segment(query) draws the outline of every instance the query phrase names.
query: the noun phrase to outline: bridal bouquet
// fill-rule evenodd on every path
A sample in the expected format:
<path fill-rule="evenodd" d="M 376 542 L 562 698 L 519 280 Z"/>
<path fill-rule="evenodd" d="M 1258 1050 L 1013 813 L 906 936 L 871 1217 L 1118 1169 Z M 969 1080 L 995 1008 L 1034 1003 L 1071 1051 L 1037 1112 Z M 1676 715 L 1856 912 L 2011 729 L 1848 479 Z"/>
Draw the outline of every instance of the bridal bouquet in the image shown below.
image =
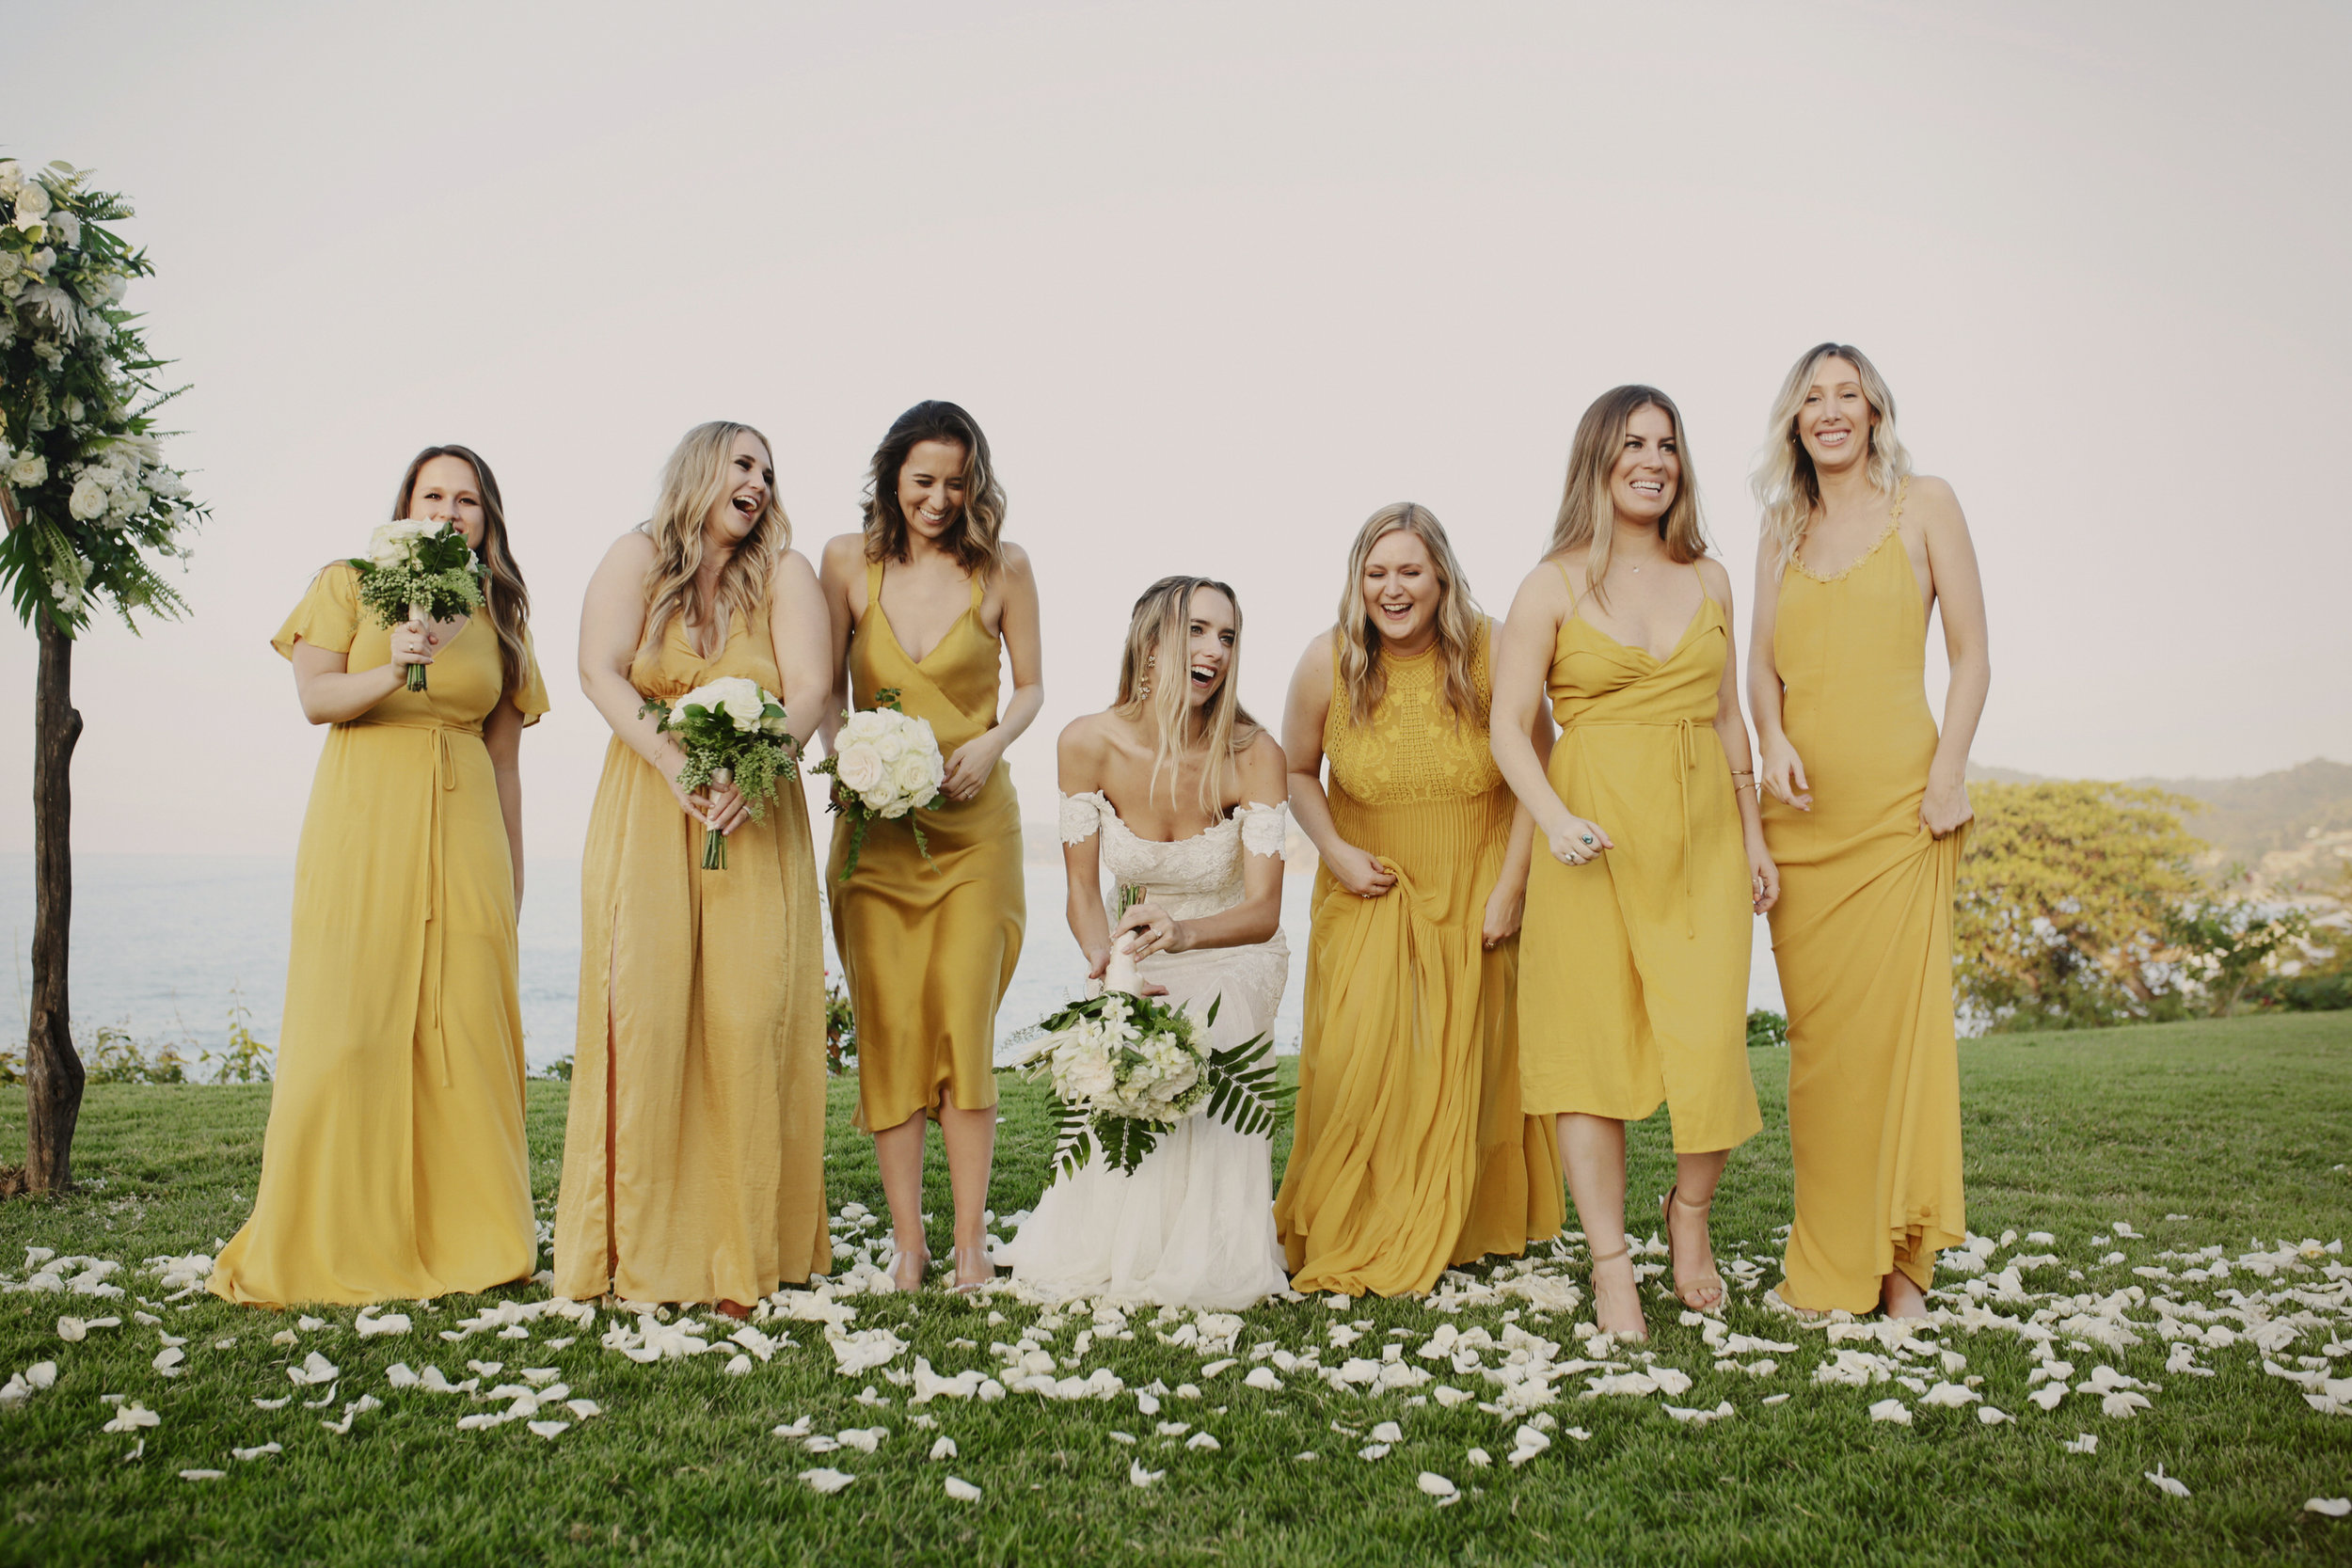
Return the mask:
<path fill-rule="evenodd" d="M 833 777 L 830 810 L 849 816 L 851 826 L 841 882 L 846 883 L 856 867 L 868 829 L 874 820 L 906 819 L 926 863 L 931 863 L 926 835 L 911 815 L 916 809 L 933 810 L 944 805 L 945 760 L 929 721 L 903 713 L 896 689 L 877 691 L 872 708 L 848 713 L 829 755 L 811 769 Z"/>
<path fill-rule="evenodd" d="M 371 537 L 368 555 L 349 562 L 359 577 L 358 599 L 387 628 L 411 619 L 439 621 L 476 611 L 482 607 L 481 567 L 462 532 L 452 523 L 412 518 L 381 524 Z M 406 689 L 419 692 L 427 689 L 427 666 L 413 663 L 406 668 Z"/>
<path fill-rule="evenodd" d="M 787 712 L 777 698 L 745 676 L 715 679 L 671 703 L 649 699 L 639 712 L 659 715 L 658 730 L 676 736 L 688 757 L 675 781 L 689 794 L 709 785 L 732 784 L 744 800 L 754 820 L 764 819 L 765 803 L 775 796 L 778 780 L 797 778 L 797 744 L 787 730 Z M 727 864 L 725 835 L 715 828 L 707 831 L 702 865 L 705 870 L 724 870 Z"/>
<path fill-rule="evenodd" d="M 1115 952 L 1104 994 L 1070 1004 L 1042 1022 L 1041 1037 L 1019 1065 L 1031 1079 L 1050 1081 L 1056 1097 L 1056 1156 L 1058 1174 L 1073 1174 L 1087 1164 L 1098 1145 L 1107 1164 L 1123 1174 L 1132 1174 L 1166 1132 L 1193 1116 L 1204 1114 L 1248 1136 L 1270 1133 L 1293 1091 L 1276 1088 L 1271 1036 L 1263 1033 L 1219 1052 L 1206 1042 L 1222 999 L 1214 1000 L 1205 1012 L 1134 994 L 1135 966 L 1122 948 Z"/>

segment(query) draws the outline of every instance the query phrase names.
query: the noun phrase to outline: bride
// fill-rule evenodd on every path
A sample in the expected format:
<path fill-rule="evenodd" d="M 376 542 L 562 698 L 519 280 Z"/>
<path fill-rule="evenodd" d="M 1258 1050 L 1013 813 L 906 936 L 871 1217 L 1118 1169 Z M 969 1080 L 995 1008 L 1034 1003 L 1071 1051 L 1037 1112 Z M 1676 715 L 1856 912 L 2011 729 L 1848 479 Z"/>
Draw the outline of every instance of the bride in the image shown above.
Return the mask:
<path fill-rule="evenodd" d="M 1135 604 L 1114 706 L 1073 722 L 1059 736 L 1060 829 L 1069 884 L 1068 920 L 1099 981 L 1118 942 L 1135 953 L 1146 991 L 1205 1009 L 1222 996 L 1210 1043 L 1223 1049 L 1269 1029 L 1287 978 L 1288 950 L 1279 927 L 1286 774 L 1280 747 L 1238 704 L 1241 614 L 1231 588 L 1204 578 L 1168 577 L 1153 584 Z M 1013 1241 L 996 1253 L 1018 1284 L 1062 1296 L 1087 1294 L 1175 1306 L 1238 1310 L 1288 1287 L 1271 1212 L 1270 1143 L 1197 1115 L 1169 1130 L 1131 1176 L 1108 1169 L 1100 1159 L 1052 1182 Z M 1116 889 L 1106 908 L 1101 868 L 1111 871 Z"/>

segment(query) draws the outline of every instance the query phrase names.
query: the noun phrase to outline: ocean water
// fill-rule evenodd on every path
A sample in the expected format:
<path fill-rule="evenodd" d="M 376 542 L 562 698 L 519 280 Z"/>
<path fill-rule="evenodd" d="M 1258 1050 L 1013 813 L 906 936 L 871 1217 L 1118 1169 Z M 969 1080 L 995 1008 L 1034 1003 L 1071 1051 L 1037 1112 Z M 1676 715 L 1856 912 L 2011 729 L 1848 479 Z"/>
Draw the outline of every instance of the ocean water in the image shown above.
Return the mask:
<path fill-rule="evenodd" d="M 281 1022 L 292 906 L 293 857 L 87 854 L 76 858 L 70 994 L 77 1025 L 117 1025 L 146 1044 L 175 1043 L 187 1053 L 224 1046 L 233 1007 L 242 1006 L 259 1038 L 276 1044 Z M 573 1051 L 580 948 L 580 862 L 535 859 L 529 865 L 519 933 L 520 1000 L 528 1059 L 538 1068 Z M 999 1012 L 999 1045 L 1082 990 L 1085 968 L 1063 920 L 1066 883 L 1059 864 L 1034 861 L 1026 867 L 1027 936 L 1014 979 Z M 10 937 L 12 1006 L 4 1015 L 11 1037 L 23 1039 L 30 988 L 29 952 L 34 903 L 30 853 L 0 855 L 0 922 Z M 1278 1048 L 1294 1052 L 1299 1040 L 1310 876 L 1293 875 L 1285 881 L 1283 925 L 1293 953 L 1292 978 L 1276 1021 Z M 1763 921 L 1757 921 L 1750 1006 L 1778 1007 L 1781 1000 Z M 828 931 L 825 955 L 830 973 L 840 972 Z"/>

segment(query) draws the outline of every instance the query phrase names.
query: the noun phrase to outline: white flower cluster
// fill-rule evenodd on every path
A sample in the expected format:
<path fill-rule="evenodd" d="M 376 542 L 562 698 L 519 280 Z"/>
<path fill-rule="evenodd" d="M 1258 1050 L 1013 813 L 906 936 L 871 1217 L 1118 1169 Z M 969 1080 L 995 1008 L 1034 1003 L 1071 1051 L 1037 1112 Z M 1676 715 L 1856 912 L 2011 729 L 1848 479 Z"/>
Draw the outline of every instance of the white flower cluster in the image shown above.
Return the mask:
<path fill-rule="evenodd" d="M 788 732 L 787 718 L 763 719 L 765 706 L 774 700 L 749 677 L 732 676 L 713 680 L 675 700 L 672 711 L 680 711 L 690 706 L 699 706 L 712 714 L 725 717 L 739 735 L 762 733 L 779 736 Z"/>
<path fill-rule="evenodd" d="M 375 567 L 388 569 L 417 564 L 417 545 L 428 535 L 452 529 L 452 525 L 421 518 L 409 518 L 388 522 L 377 527 L 372 533 L 368 548 L 368 559 Z M 76 515 L 82 515 L 79 510 L 77 494 Z"/>
<path fill-rule="evenodd" d="M 872 816 L 894 820 L 937 798 L 944 783 L 945 762 L 930 722 L 886 707 L 853 712 L 845 721 L 834 743 L 835 776 L 842 787 L 855 795 Z"/>
<path fill-rule="evenodd" d="M 1174 1014 L 1168 1022 L 1138 1018 L 1132 1001 L 1113 992 L 1098 1017 L 1082 1017 L 1072 1026 L 1053 1035 L 1040 1053 L 1048 1061 L 1057 1098 L 1087 1114 L 1133 1118 L 1167 1126 L 1197 1114 L 1208 1096 L 1202 1025 L 1187 1011 Z"/>
<path fill-rule="evenodd" d="M 69 511 L 75 519 L 117 530 L 145 512 L 157 497 L 163 499 L 167 511 L 179 508 L 189 492 L 178 472 L 161 464 L 161 448 L 151 436 L 125 437 L 106 447 L 89 460 L 73 466 Z"/>

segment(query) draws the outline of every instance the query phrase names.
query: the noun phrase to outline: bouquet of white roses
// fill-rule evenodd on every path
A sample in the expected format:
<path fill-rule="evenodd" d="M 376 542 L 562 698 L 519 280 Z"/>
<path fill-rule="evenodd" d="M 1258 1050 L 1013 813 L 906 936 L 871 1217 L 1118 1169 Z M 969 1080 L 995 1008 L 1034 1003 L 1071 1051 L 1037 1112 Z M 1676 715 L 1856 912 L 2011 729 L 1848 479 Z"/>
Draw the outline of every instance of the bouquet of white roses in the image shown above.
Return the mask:
<path fill-rule="evenodd" d="M 797 743 L 788 731 L 787 712 L 776 697 L 747 677 L 734 676 L 713 680 L 671 703 L 649 699 L 639 712 L 659 715 L 658 730 L 677 736 L 688 757 L 675 781 L 689 794 L 713 784 L 735 785 L 754 820 L 764 819 L 765 803 L 775 796 L 778 781 L 797 777 Z M 725 835 L 714 828 L 707 831 L 703 866 L 707 871 L 726 868 Z"/>
<path fill-rule="evenodd" d="M 481 566 L 463 534 L 453 523 L 413 518 L 381 524 L 371 537 L 368 555 L 349 562 L 359 577 L 358 599 L 387 628 L 408 620 L 445 620 L 477 610 L 482 607 Z M 406 689 L 419 692 L 427 689 L 427 670 L 421 663 L 407 666 Z"/>
<path fill-rule="evenodd" d="M 1050 1081 L 1056 1096 L 1057 1171 L 1073 1175 L 1089 1161 L 1097 1145 L 1111 1167 L 1131 1174 L 1172 1126 L 1202 1113 L 1247 1135 L 1264 1135 L 1276 1126 L 1293 1091 L 1276 1087 L 1271 1036 L 1263 1033 L 1218 1052 L 1206 1043 L 1222 998 L 1213 1001 L 1205 1012 L 1131 993 L 1136 971 L 1123 947 L 1115 952 L 1104 993 L 1070 1004 L 1041 1023 L 1041 1036 L 1018 1064 L 1030 1078 Z"/>
<path fill-rule="evenodd" d="M 926 863 L 930 860 L 924 832 L 911 814 L 917 809 L 932 810 L 944 806 L 945 760 L 929 721 L 903 713 L 896 689 L 877 691 L 872 708 L 848 714 L 832 748 L 832 755 L 814 766 L 813 771 L 833 776 L 830 809 L 850 817 L 850 836 L 840 881 L 845 883 L 855 869 L 872 821 L 906 819 Z"/>

